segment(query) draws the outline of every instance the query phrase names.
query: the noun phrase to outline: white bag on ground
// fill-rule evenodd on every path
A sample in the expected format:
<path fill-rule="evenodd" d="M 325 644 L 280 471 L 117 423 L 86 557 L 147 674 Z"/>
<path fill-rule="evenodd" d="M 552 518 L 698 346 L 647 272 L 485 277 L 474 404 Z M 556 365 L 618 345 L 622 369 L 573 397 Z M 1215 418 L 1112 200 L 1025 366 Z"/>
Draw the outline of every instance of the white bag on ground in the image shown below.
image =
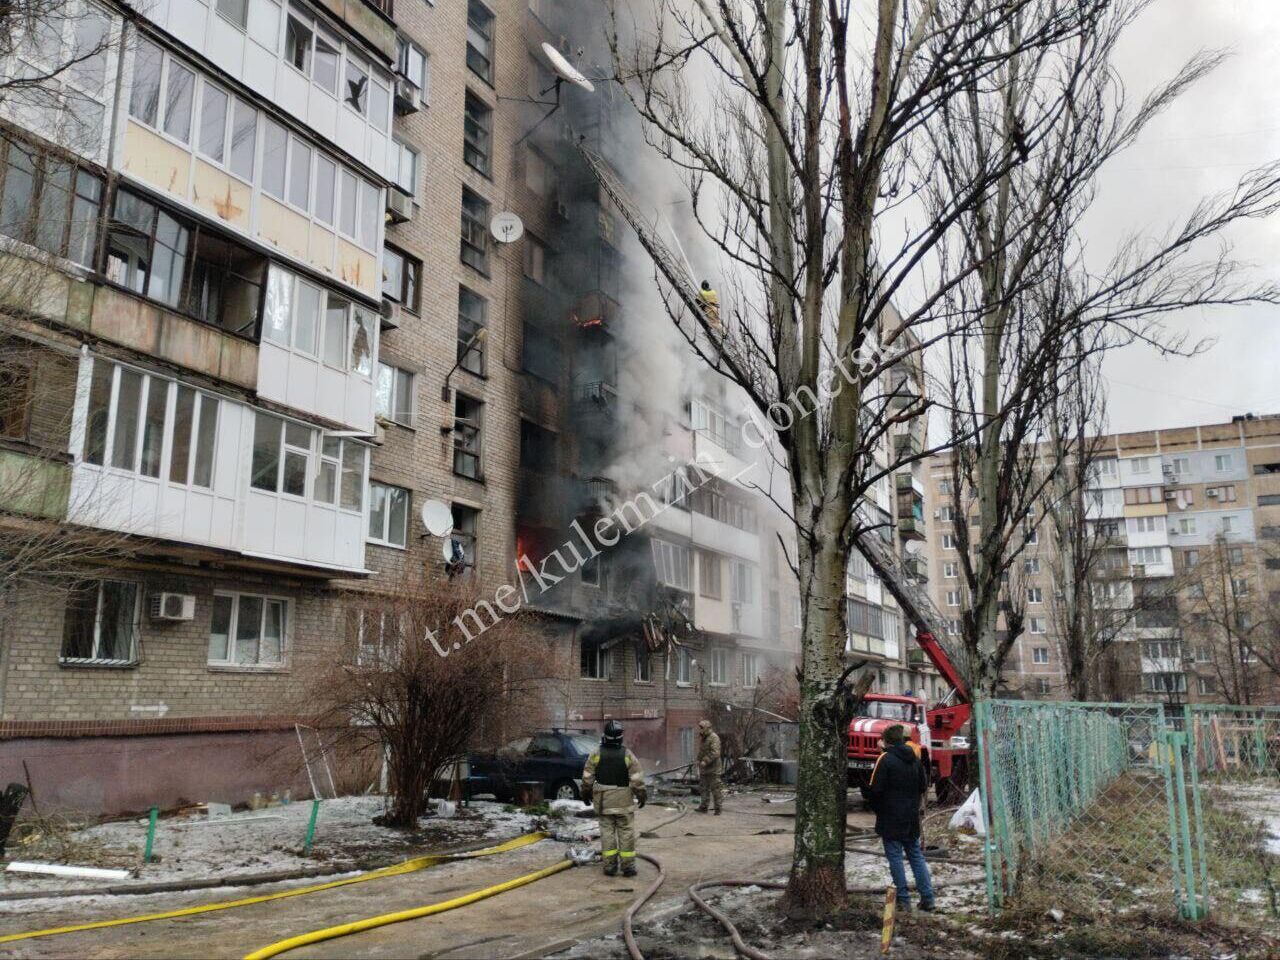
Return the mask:
<path fill-rule="evenodd" d="M 985 835 L 985 827 L 984 812 L 979 790 L 975 789 L 961 806 L 954 813 L 949 824 L 950 830 L 968 830 L 978 835 Z"/>

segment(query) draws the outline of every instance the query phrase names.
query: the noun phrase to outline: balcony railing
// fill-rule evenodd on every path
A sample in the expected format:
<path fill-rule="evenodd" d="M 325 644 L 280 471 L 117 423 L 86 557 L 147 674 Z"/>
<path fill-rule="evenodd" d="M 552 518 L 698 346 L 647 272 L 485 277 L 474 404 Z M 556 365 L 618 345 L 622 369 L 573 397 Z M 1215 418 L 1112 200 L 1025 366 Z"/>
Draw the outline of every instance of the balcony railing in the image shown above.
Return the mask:
<path fill-rule="evenodd" d="M 572 397 L 576 403 L 589 404 L 612 410 L 616 402 L 617 394 L 615 386 L 605 381 L 592 381 L 575 384 Z"/>
<path fill-rule="evenodd" d="M 898 530 L 900 535 L 905 539 L 925 539 L 925 525 L 923 520 L 912 516 L 899 518 L 898 523 Z"/>

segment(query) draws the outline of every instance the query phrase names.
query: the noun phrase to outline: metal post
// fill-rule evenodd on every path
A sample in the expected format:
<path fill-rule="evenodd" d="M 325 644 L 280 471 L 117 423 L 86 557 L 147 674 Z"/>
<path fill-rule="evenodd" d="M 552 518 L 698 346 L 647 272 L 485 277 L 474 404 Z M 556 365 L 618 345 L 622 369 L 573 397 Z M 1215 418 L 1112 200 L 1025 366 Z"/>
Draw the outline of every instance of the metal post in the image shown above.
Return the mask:
<path fill-rule="evenodd" d="M 1189 763 L 1193 804 L 1194 825 L 1200 872 L 1200 905 L 1202 916 L 1207 916 L 1209 891 L 1207 875 L 1207 860 L 1205 846 L 1205 833 L 1201 792 L 1198 780 L 1199 753 L 1198 740 L 1193 722 L 1193 708 L 1189 705 L 1184 705 L 1184 727 L 1188 737 L 1189 749 L 1187 754 Z"/>
<path fill-rule="evenodd" d="M 974 724 L 977 737 L 979 768 L 979 787 L 984 819 L 984 839 L 983 846 L 987 897 L 989 909 L 994 912 L 1002 901 L 995 882 L 995 846 L 994 810 L 995 806 L 993 764 L 987 737 L 990 703 L 985 700 L 977 700 L 974 705 Z"/>
<path fill-rule="evenodd" d="M 313 799 L 311 811 L 305 837 L 303 852 L 304 855 L 309 855 L 311 849 L 316 827 L 320 803 L 320 799 Z"/>
<path fill-rule="evenodd" d="M 145 846 L 143 862 L 149 864 L 152 860 L 152 856 L 154 840 L 158 818 L 159 811 L 157 806 L 153 806 L 149 812 L 149 822 Z"/>
<path fill-rule="evenodd" d="M 1181 732 L 1170 732 L 1169 739 L 1173 754 L 1175 785 L 1181 842 L 1183 851 L 1184 895 L 1181 912 L 1184 919 L 1193 920 L 1204 919 L 1205 911 L 1197 896 L 1195 871 L 1191 855 L 1191 842 L 1188 809 L 1186 799 L 1187 792 L 1183 761 L 1183 751 L 1186 741 L 1186 734 Z"/>

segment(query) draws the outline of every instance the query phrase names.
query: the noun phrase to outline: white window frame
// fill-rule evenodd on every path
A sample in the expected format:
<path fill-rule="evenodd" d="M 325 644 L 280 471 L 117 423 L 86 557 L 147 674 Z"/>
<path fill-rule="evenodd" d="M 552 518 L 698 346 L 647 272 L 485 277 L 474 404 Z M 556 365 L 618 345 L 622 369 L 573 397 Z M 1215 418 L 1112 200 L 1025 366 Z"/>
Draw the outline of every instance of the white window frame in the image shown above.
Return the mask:
<path fill-rule="evenodd" d="M 214 604 L 220 596 L 232 599 L 231 614 L 227 630 L 225 658 L 215 658 L 213 649 L 212 612 L 208 640 L 208 666 L 244 670 L 277 670 L 287 667 L 289 656 L 289 638 L 292 619 L 291 601 L 286 597 L 267 594 L 256 594 L 245 591 L 214 590 Z M 257 658 L 254 662 L 236 661 L 235 656 L 241 604 L 244 598 L 261 600 L 262 604 L 257 641 Z M 268 609 L 273 604 L 278 604 L 281 614 L 280 660 L 263 662 L 261 648 Z"/>
<path fill-rule="evenodd" d="M 943 561 L 943 577 L 946 579 L 954 579 L 958 577 L 959 573 L 959 566 L 958 561 Z"/>
<path fill-rule="evenodd" d="M 1028 617 L 1028 633 L 1035 635 L 1042 635 L 1046 633 L 1046 628 L 1044 619 L 1039 617 Z"/>
<path fill-rule="evenodd" d="M 944 533 L 942 536 L 942 548 L 948 550 L 956 550 L 954 534 Z"/>
<path fill-rule="evenodd" d="M 1038 558 L 1024 558 L 1023 567 L 1024 574 L 1034 575 L 1038 575 L 1041 571 L 1040 559 Z"/>
<path fill-rule="evenodd" d="M 1214 465 L 1215 463 L 1215 472 L 1222 473 L 1230 472 L 1234 466 L 1234 456 L 1230 453 L 1224 454 L 1215 454 Z"/>
<path fill-rule="evenodd" d="M 1037 664 L 1044 665 L 1049 663 L 1049 647 L 1033 647 L 1032 654 L 1032 660 L 1033 664 Z"/>
<path fill-rule="evenodd" d="M 653 684 L 652 669 L 652 656 L 645 644 L 637 644 L 634 649 L 633 682 L 639 684 Z"/>
<path fill-rule="evenodd" d="M 692 593 L 691 573 L 692 557 L 688 545 L 680 544 L 654 537 L 651 541 L 656 573 L 659 583 L 688 593 Z M 683 569 L 683 580 L 679 575 Z"/>
<path fill-rule="evenodd" d="M 763 675 L 763 656 L 755 653 L 743 653 L 742 657 L 743 671 L 743 685 L 747 690 L 757 687 Z"/>
<path fill-rule="evenodd" d="M 676 683 L 678 687 L 688 687 L 693 685 L 693 657 L 689 648 L 682 646 L 676 648 Z"/>
<path fill-rule="evenodd" d="M 945 604 L 949 607 L 959 607 L 961 604 L 961 590 L 947 590 L 945 596 Z"/>
<path fill-rule="evenodd" d="M 402 550 L 407 549 L 412 503 L 412 493 L 409 489 L 370 479 L 368 483 L 369 526 L 366 530 L 366 540 L 370 543 Z M 405 502 L 402 528 L 399 532 L 401 540 L 397 541 L 393 535 L 396 531 L 391 530 L 392 519 L 391 499 L 394 494 L 402 494 Z M 382 491 L 382 529 L 378 535 L 371 530 L 374 519 L 375 488 Z"/>
<path fill-rule="evenodd" d="M 218 468 L 218 423 L 225 400 L 203 392 L 187 384 L 99 357 L 92 357 L 89 371 L 90 387 L 95 372 L 100 366 L 112 370 L 105 422 L 101 464 L 92 463 L 87 459 L 92 392 L 86 397 L 85 432 L 79 457 L 79 462 L 98 470 L 104 470 L 120 475 L 136 476 L 151 482 L 161 482 L 183 489 L 213 490 L 215 486 Z M 113 466 L 116 427 L 119 413 L 119 395 L 122 370 L 142 377 L 134 447 L 129 467 Z M 178 395 L 183 388 L 191 390 L 194 395 L 187 464 L 181 481 L 171 479 Z M 157 475 L 153 476 L 140 471 L 146 435 L 147 413 L 152 391 L 158 389 L 165 391 Z M 213 443 L 207 454 L 210 464 L 209 484 L 195 482 L 195 465 L 201 454 L 201 441 L 207 438 Z M 214 418 L 213 430 L 206 436 L 201 422 L 210 408 Z"/>
<path fill-rule="evenodd" d="M 723 648 L 715 648 L 710 653 L 710 660 L 709 681 L 711 686 L 721 687 L 728 685 L 728 665 L 729 655 L 727 650 Z"/>
<path fill-rule="evenodd" d="M 1027 602 L 1030 604 L 1043 604 L 1043 591 L 1041 587 L 1037 586 L 1031 586 L 1027 588 Z"/>
<path fill-rule="evenodd" d="M 415 421 L 416 409 L 416 392 L 415 383 L 416 375 L 412 372 L 380 360 L 377 364 L 377 377 L 375 381 L 375 412 L 380 416 L 399 425 L 412 429 Z M 407 380 L 408 410 L 397 410 L 397 398 L 400 394 L 399 385 Z M 385 376 L 390 376 L 390 409 L 383 410 L 383 397 L 382 382 Z"/>
<path fill-rule="evenodd" d="M 611 678 L 612 668 L 612 649 L 607 647 L 604 642 L 584 644 L 580 649 L 579 664 L 579 679 L 599 682 L 606 682 Z M 583 655 L 591 656 L 592 673 L 582 673 Z"/>
<path fill-rule="evenodd" d="M 1136 475 L 1151 473 L 1151 468 L 1150 463 L 1151 459 L 1149 456 L 1131 458 L 1130 463 L 1131 472 Z"/>

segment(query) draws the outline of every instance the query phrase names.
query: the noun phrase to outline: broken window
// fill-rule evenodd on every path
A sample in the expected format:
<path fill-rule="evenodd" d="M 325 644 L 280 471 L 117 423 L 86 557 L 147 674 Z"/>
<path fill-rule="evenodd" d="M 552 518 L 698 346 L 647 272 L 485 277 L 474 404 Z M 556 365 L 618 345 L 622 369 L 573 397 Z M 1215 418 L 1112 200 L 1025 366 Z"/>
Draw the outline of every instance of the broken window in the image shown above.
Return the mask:
<path fill-rule="evenodd" d="M 345 83 L 343 97 L 347 106 L 361 115 L 365 115 L 368 98 L 368 75 L 367 68 L 355 58 L 348 56 L 346 63 Z"/>
<path fill-rule="evenodd" d="M 493 83 L 493 52 L 494 14 L 478 0 L 468 0 L 466 63 L 469 69 L 486 82 Z"/>
<path fill-rule="evenodd" d="M 484 298 L 464 287 L 460 287 L 458 301 L 457 359 L 459 366 L 472 373 L 483 376 L 485 371 L 485 352 L 483 339 L 477 341 L 475 336 L 487 326 L 487 302 Z"/>
<path fill-rule="evenodd" d="M 471 91 L 467 91 L 465 98 L 464 115 L 464 162 L 482 174 L 489 175 L 490 169 L 492 110 L 487 104 Z"/>
<path fill-rule="evenodd" d="M 65 663 L 129 664 L 135 662 L 136 637 L 138 629 L 140 592 L 137 583 L 104 580 L 79 583 L 69 591 L 64 617 L 63 638 L 60 659 Z"/>
<path fill-rule="evenodd" d="M 389 246 L 384 248 L 382 293 L 384 297 L 400 304 L 410 311 L 416 313 L 418 308 L 418 295 L 421 266 L 420 262 Z"/>
<path fill-rule="evenodd" d="M 196 319 L 241 336 L 252 337 L 256 329 L 261 287 L 266 266 L 265 258 L 215 232 L 199 228 L 135 194 L 123 189 L 116 191 L 108 233 L 106 275 L 109 281 L 176 309 Z"/>
<path fill-rule="evenodd" d="M 482 479 L 481 458 L 483 402 L 457 392 L 455 400 L 454 439 L 454 452 L 453 469 L 456 474 L 476 480 Z"/>
<path fill-rule="evenodd" d="M 287 601 L 280 598 L 234 593 L 216 593 L 214 599 L 211 621 L 208 663 L 220 666 L 273 667 L 283 665 L 287 624 Z"/>
<path fill-rule="evenodd" d="M 378 375 L 375 387 L 375 411 L 377 415 L 406 426 L 411 426 L 413 417 L 413 392 L 414 375 L 408 371 L 380 362 L 378 366 Z"/>
<path fill-rule="evenodd" d="M 453 503 L 452 508 L 453 529 L 451 537 L 457 556 L 457 561 L 467 568 L 473 568 L 477 562 L 478 526 L 479 510 L 459 503 Z"/>
<path fill-rule="evenodd" d="M 462 198 L 461 233 L 461 261 L 484 275 L 488 275 L 488 261 L 487 257 L 488 239 L 489 203 L 469 189 L 464 188 Z"/>

